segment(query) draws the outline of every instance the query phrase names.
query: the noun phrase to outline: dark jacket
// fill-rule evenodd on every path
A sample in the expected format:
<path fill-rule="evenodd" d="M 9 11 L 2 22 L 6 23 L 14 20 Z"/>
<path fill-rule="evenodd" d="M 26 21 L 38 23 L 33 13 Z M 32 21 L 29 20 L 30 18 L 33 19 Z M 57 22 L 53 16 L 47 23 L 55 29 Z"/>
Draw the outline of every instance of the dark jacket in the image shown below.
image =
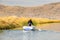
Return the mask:
<path fill-rule="evenodd" d="M 33 23 L 31 19 L 28 21 L 28 25 L 31 26 Z"/>

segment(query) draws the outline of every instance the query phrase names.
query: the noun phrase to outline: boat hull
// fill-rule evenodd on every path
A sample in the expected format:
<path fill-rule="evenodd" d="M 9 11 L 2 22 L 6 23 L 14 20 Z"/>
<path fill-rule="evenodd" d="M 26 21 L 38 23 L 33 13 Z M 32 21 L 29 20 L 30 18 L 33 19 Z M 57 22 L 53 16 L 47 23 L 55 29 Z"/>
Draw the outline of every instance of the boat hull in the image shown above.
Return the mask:
<path fill-rule="evenodd" d="M 34 31 L 35 29 L 35 27 L 33 26 L 25 26 L 24 25 L 23 30 L 28 31 Z"/>

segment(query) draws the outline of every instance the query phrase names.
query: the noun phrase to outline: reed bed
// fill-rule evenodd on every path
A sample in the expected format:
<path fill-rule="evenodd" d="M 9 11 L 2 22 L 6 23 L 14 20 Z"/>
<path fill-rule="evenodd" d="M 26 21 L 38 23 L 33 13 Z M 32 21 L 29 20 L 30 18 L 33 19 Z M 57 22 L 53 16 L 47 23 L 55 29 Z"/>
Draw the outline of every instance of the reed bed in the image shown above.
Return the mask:
<path fill-rule="evenodd" d="M 23 26 L 28 26 L 28 21 L 31 19 L 33 23 L 33 25 L 37 27 L 38 26 L 40 26 L 44 24 L 55 23 L 60 23 L 60 20 L 51 20 L 47 18 L 37 18 L 31 17 L 33 18 L 23 17 L 12 16 L 8 16 L 6 17 L 0 17 L 0 30 L 10 29 L 14 29 L 18 28 L 22 29 Z"/>

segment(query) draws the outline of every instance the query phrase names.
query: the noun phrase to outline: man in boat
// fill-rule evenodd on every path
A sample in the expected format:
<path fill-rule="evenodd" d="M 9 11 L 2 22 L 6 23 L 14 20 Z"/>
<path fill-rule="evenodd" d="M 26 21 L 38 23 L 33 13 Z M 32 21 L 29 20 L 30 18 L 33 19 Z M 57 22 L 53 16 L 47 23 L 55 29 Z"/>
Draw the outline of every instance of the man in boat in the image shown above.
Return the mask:
<path fill-rule="evenodd" d="M 33 24 L 33 23 L 31 19 L 28 21 L 28 26 L 34 25 Z"/>
<path fill-rule="evenodd" d="M 31 19 L 28 21 L 28 26 L 32 28 L 31 30 L 34 31 L 35 29 L 35 27 L 31 25 L 33 25 L 33 23 Z"/>
<path fill-rule="evenodd" d="M 31 19 L 28 21 L 28 26 L 24 26 L 23 29 L 27 31 L 31 30 L 34 31 L 35 31 L 35 27 L 31 25 L 33 25 L 33 23 Z"/>

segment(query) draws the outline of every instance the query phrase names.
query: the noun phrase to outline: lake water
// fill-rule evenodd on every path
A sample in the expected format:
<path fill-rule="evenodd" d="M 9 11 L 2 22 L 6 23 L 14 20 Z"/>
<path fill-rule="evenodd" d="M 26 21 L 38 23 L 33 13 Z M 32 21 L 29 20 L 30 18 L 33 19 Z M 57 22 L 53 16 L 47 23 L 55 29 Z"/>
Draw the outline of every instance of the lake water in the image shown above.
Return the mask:
<path fill-rule="evenodd" d="M 29 31 L 27 32 L 19 30 L 4 30 L 4 32 L 0 33 L 0 40 L 60 40 L 60 32 L 48 31 L 44 30 L 40 31 Z"/>

